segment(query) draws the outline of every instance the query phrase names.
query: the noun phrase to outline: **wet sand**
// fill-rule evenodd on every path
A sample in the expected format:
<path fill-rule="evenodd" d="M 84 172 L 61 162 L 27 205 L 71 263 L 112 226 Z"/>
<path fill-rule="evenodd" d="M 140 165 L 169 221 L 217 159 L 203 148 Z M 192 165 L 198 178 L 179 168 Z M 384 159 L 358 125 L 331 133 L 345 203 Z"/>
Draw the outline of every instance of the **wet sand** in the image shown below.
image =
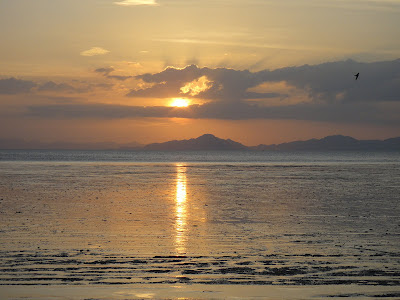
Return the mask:
<path fill-rule="evenodd" d="M 286 286 L 234 285 L 217 285 L 175 284 L 171 285 L 159 284 L 153 285 L 135 285 L 131 286 L 121 285 L 114 285 L 110 287 L 100 286 L 52 286 L 48 287 L 36 286 L 14 286 L 0 287 L 2 295 L 5 299 L 53 299 L 57 298 L 64 299 L 286 299 L 290 300 L 327 299 L 341 299 L 345 298 L 368 299 L 399 299 L 400 295 L 399 288 L 392 288 L 394 292 L 388 292 L 386 288 L 371 286 L 363 287 L 361 292 L 359 286 L 351 285 L 338 286 L 334 285 L 320 286 Z"/>
<path fill-rule="evenodd" d="M 236 296 L 295 299 L 347 297 L 396 299 L 400 297 L 399 193 L 400 171 L 397 164 L 316 164 L 309 165 L 185 164 L 63 163 L 2 162 L 0 174 L 0 270 L 0 292 L 5 298 L 46 297 L 123 299 L 128 298 L 220 298 Z"/>

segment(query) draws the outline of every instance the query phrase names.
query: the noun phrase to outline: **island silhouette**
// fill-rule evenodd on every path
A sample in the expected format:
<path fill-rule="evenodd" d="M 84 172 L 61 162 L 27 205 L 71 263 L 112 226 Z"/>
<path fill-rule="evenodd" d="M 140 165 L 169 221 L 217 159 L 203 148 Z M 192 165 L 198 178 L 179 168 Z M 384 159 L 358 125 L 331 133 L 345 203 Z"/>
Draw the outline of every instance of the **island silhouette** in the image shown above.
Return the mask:
<path fill-rule="evenodd" d="M 351 151 L 377 151 L 381 150 L 388 151 L 393 151 L 400 150 L 400 137 L 383 140 L 358 140 L 348 136 L 338 135 L 328 136 L 321 139 L 312 139 L 304 141 L 297 141 L 279 144 L 266 145 L 262 144 L 255 146 L 247 146 L 229 139 L 222 139 L 210 134 L 205 134 L 196 138 L 185 140 L 175 140 L 162 143 L 154 143 L 147 145 L 141 149 L 145 150 L 172 151 L 179 151 L 228 150 L 242 150 L 265 151 Z"/>
<path fill-rule="evenodd" d="M 219 138 L 211 134 L 204 134 L 196 138 L 180 140 L 174 140 L 161 143 L 153 143 L 144 145 L 134 142 L 125 144 L 109 143 L 91 143 L 81 144 L 64 142 L 56 143 L 47 143 L 19 140 L 0 140 L 0 149 L 35 149 L 40 150 L 45 149 L 54 150 L 58 149 L 67 150 L 132 150 L 155 151 L 230 151 L 236 150 L 247 151 L 400 151 L 400 137 L 391 138 L 383 140 L 359 140 L 349 136 L 339 135 L 328 136 L 320 139 L 311 139 L 303 141 L 296 141 L 278 144 L 274 144 L 268 145 L 262 144 L 255 146 L 247 146 L 233 140 Z"/>

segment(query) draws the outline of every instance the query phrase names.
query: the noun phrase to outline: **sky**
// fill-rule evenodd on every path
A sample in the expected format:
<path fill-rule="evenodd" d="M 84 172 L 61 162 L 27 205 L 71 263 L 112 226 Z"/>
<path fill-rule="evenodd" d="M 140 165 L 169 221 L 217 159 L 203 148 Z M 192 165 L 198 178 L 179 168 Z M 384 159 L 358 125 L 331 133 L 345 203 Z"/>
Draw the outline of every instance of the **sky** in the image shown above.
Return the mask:
<path fill-rule="evenodd" d="M 0 141 L 21 140 L 29 141 L 85 143 L 105 142 L 126 143 L 137 142 L 142 144 L 192 138 L 208 133 L 224 138 L 229 138 L 247 145 L 270 144 L 342 134 L 361 139 L 382 139 L 400 136 L 400 6 L 400 0 L 201 0 L 0 0 Z M 356 81 L 355 73 L 361 73 Z"/>

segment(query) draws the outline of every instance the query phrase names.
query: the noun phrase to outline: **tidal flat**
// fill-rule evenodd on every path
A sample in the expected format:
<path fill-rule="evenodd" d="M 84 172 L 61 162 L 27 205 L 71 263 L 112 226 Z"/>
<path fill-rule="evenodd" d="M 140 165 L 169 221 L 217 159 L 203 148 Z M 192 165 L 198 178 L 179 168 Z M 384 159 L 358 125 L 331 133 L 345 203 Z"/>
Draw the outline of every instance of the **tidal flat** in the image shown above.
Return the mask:
<path fill-rule="evenodd" d="M 351 159 L 347 161 L 334 160 L 275 162 L 111 162 L 63 161 L 0 161 L 0 291 L 7 299 L 64 297 L 68 299 L 102 298 L 106 299 L 147 298 L 206 298 L 253 297 L 293 299 L 358 297 L 363 298 L 400 298 L 400 159 L 377 161 Z"/>

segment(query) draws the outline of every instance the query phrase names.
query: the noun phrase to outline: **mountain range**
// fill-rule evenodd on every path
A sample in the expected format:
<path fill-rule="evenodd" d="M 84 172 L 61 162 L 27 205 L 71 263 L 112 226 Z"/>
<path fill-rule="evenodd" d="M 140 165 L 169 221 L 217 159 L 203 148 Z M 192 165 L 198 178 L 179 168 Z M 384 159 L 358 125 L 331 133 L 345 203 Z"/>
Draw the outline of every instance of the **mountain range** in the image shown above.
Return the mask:
<path fill-rule="evenodd" d="M 328 136 L 321 139 L 312 139 L 304 141 L 295 141 L 286 143 L 267 145 L 261 144 L 257 146 L 246 146 L 230 139 L 222 139 L 210 134 L 205 134 L 196 138 L 184 140 L 175 140 L 162 143 L 154 143 L 146 145 L 142 145 L 134 142 L 128 144 L 106 143 L 84 143 L 80 144 L 72 143 L 50 143 L 28 142 L 21 140 L 0 140 L 0 149 L 68 149 L 91 150 L 95 149 L 112 150 L 136 150 L 159 151 L 182 151 L 223 150 L 241 150 L 264 151 L 400 151 L 400 137 L 385 139 L 387 140 L 358 140 L 348 136 L 338 135 Z"/>
<path fill-rule="evenodd" d="M 400 137 L 383 140 L 358 140 L 349 136 L 337 135 L 330 136 L 320 139 L 312 139 L 304 141 L 297 141 L 279 144 L 266 145 L 262 144 L 257 146 L 247 146 L 229 139 L 221 139 L 211 134 L 205 134 L 197 138 L 186 140 L 176 140 L 163 143 L 155 143 L 144 146 L 143 150 L 172 150 L 176 151 L 191 150 L 246 150 L 269 151 L 355 151 L 393 151 L 400 150 Z"/>

